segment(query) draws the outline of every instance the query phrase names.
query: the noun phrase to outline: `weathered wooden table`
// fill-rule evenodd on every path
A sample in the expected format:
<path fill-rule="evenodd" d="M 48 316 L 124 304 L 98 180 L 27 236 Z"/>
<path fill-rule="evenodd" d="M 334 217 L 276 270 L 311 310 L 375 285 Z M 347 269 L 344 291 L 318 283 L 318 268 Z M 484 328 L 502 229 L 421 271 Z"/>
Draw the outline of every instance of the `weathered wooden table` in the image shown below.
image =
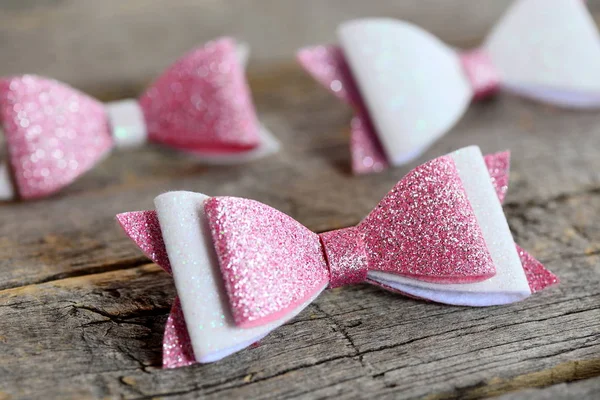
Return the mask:
<path fill-rule="evenodd" d="M 216 195 L 233 195 L 256 199 L 284 211 L 317 232 L 356 224 L 413 165 L 372 176 L 352 177 L 349 172 L 348 131 L 349 112 L 294 65 L 276 65 L 249 74 L 261 120 L 283 141 L 283 151 L 272 157 L 239 167 L 202 167 L 178 153 L 155 148 L 115 154 L 58 196 L 41 201 L 0 205 L 0 399 L 103 398 L 148 399 L 158 397 L 184 399 L 207 398 L 386 398 L 469 399 L 499 396 L 504 399 L 600 398 L 600 117 L 599 113 L 564 111 L 506 95 L 472 106 L 460 123 L 421 158 L 421 162 L 466 145 L 479 144 L 485 152 L 512 149 L 511 181 L 505 209 L 515 240 L 559 275 L 561 284 L 514 305 L 485 308 L 454 307 L 411 300 L 364 284 L 327 291 L 291 322 L 273 332 L 256 346 L 212 364 L 169 370 L 160 370 L 162 332 L 175 292 L 171 278 L 146 259 L 124 235 L 113 219 L 118 212 L 152 208 L 153 196 L 168 190 L 185 189 Z M 139 88 L 135 84 L 130 88 L 96 92 L 105 100 L 135 95 Z"/>

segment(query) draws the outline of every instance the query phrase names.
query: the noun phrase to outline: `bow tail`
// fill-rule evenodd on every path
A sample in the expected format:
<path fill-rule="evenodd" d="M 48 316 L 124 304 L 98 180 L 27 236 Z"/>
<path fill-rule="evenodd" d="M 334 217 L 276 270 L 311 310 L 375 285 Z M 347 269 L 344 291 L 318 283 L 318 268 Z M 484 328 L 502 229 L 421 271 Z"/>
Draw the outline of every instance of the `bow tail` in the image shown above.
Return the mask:
<path fill-rule="evenodd" d="M 532 293 L 534 293 L 559 282 L 558 277 L 550 271 L 545 268 L 542 263 L 537 260 L 523 249 L 517 243 L 515 245 L 524 270 Z M 503 204 L 508 187 L 510 163 L 510 153 L 506 151 L 493 154 L 486 155 L 484 159 L 494 187 L 501 203 Z"/>
<path fill-rule="evenodd" d="M 179 298 L 176 297 L 172 306 L 165 328 L 163 340 L 163 368 L 176 368 L 190 365 L 198 363 L 194 355 L 190 337 L 186 326 L 184 317 Z"/>

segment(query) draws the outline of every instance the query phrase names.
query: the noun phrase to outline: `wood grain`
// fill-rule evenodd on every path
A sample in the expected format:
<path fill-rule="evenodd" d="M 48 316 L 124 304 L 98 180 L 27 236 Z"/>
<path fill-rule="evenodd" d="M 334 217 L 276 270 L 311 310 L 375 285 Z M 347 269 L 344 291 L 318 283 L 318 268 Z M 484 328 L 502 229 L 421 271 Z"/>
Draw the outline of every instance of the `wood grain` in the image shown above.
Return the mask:
<path fill-rule="evenodd" d="M 112 220 L 117 212 L 150 208 L 153 196 L 168 189 L 185 189 L 255 198 L 282 210 L 318 232 L 358 222 L 408 168 L 394 169 L 381 175 L 355 178 L 348 175 L 347 128 L 349 110 L 333 101 L 297 69 L 282 66 L 269 76 L 255 75 L 251 80 L 261 117 L 285 144 L 282 154 L 242 167 L 205 168 L 159 148 L 116 154 L 58 197 L 27 204 L 15 203 L 3 206 L 0 230 L 0 354 L 0 391 L 13 398 L 198 398 L 342 397 L 481 398 L 528 388 L 543 387 L 600 376 L 600 309 L 600 232 L 595 221 L 600 209 L 598 178 L 600 138 L 595 114 L 561 111 L 508 96 L 474 106 L 456 128 L 433 147 L 421 161 L 464 145 L 478 142 L 486 151 L 513 148 L 513 172 L 506 210 L 515 238 L 561 277 L 563 284 L 512 306 L 475 309 L 428 304 L 403 298 L 363 285 L 328 291 L 291 323 L 273 332 L 258 346 L 216 363 L 171 371 L 160 370 L 162 329 L 175 291 L 169 277 L 143 258 Z"/>
<path fill-rule="evenodd" d="M 178 153 L 155 148 L 115 154 L 58 196 L 36 202 L 0 204 L 0 399 L 101 399 L 294 398 L 473 399 L 497 397 L 504 399 L 596 399 L 600 386 L 600 135 L 598 113 L 561 110 L 505 95 L 472 106 L 459 124 L 414 164 L 373 176 L 353 177 L 349 174 L 348 124 L 351 113 L 289 62 L 274 62 L 265 54 L 265 65 L 251 69 L 250 81 L 261 119 L 283 141 L 282 153 L 244 166 L 206 167 Z M 420 162 L 469 144 L 479 144 L 485 152 L 512 149 L 511 183 L 505 209 L 515 240 L 561 277 L 561 284 L 515 305 L 485 308 L 451 307 L 412 300 L 362 284 L 327 291 L 295 319 L 269 335 L 260 344 L 213 364 L 170 370 L 160 370 L 162 332 L 175 291 L 170 277 L 142 256 L 114 223 L 115 213 L 151 208 L 154 196 L 166 190 L 185 189 L 211 194 L 249 197 L 276 207 L 318 232 L 356 224 L 409 169 Z M 8 31 L 17 37 L 18 23 L 30 22 L 23 32 L 43 32 L 50 17 L 63 22 L 93 3 L 66 1 L 3 2 L 0 8 L 0 49 L 17 54 L 3 39 Z M 49 73 L 57 69 L 106 101 L 138 94 L 146 79 L 145 73 L 134 79 L 125 67 L 107 81 L 123 81 L 123 85 L 104 85 L 106 69 L 81 74 L 59 67 L 61 62 L 47 66 Z M 116 21 L 155 17 L 137 15 L 134 9 L 142 3 L 137 0 L 118 8 Z M 168 58 L 171 47 L 158 57 L 139 60 L 139 67 L 146 73 Z M 329 18 L 365 11 L 358 2 L 349 2 L 346 10 Z M 415 2 L 404 2 L 400 8 L 428 18 Z M 460 28 L 448 26 L 439 31 L 451 40 L 459 38 Z M 33 61 L 27 55 L 0 68 L 16 68 Z M 173 15 L 182 14 L 192 2 L 175 1 Z M 225 9 L 239 3 L 239 14 L 253 4 L 226 2 Z M 216 1 L 192 6 L 217 10 Z M 313 1 L 317 10 L 337 6 Z M 297 32 L 285 40 L 304 41 Z M 119 52 L 106 58 L 122 63 Z M 489 20 L 499 6 L 489 6 Z M 5 24 L 9 15 L 16 18 L 9 27 Z M 438 13 L 430 26 L 444 19 Z M 150 11 L 159 3 L 148 2 Z M 276 8 L 277 2 L 262 2 Z M 470 2 L 459 1 L 459 9 Z"/>

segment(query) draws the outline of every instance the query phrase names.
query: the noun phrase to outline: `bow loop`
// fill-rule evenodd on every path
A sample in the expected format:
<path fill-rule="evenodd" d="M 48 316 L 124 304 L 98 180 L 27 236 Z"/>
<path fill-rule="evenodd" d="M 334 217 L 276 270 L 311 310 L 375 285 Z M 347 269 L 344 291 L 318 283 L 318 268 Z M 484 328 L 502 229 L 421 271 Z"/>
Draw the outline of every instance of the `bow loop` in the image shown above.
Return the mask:
<path fill-rule="evenodd" d="M 20 197 L 24 199 L 38 198 L 54 193 L 69 184 L 92 167 L 108 153 L 113 143 L 104 108 L 100 102 L 66 85 L 56 81 L 29 75 L 0 79 L 0 118 L 2 122 L 15 183 Z"/>
<path fill-rule="evenodd" d="M 254 327 L 273 321 L 295 309 L 326 287 L 329 280 L 329 273 L 318 236 L 290 217 L 272 208 L 252 200 L 229 197 L 213 197 L 206 201 L 204 206 L 228 296 L 234 320 L 239 327 Z"/>
<path fill-rule="evenodd" d="M 150 140 L 177 148 L 193 152 L 214 152 L 227 153 L 238 152 L 252 149 L 259 145 L 259 126 L 249 89 L 245 79 L 243 67 L 239 62 L 235 44 L 232 39 L 222 38 L 192 51 L 180 59 L 161 75 L 141 97 L 139 102 L 144 114 Z"/>

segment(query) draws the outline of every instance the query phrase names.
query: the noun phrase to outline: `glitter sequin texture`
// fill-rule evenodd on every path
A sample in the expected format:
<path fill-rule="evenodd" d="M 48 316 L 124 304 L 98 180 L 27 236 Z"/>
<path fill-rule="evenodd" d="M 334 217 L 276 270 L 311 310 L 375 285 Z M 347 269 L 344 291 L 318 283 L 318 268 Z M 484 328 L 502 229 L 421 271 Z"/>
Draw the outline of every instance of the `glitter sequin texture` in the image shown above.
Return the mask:
<path fill-rule="evenodd" d="M 113 142 L 107 122 L 103 105 L 92 98 L 68 86 L 55 81 L 35 76 L 27 75 L 0 80 L 0 121 L 2 122 L 15 183 L 20 197 L 24 199 L 39 198 L 56 192 L 90 169 L 109 152 Z"/>
<path fill-rule="evenodd" d="M 537 260 L 517 245 L 516 244 L 518 254 L 524 269 L 529 285 L 531 292 L 534 293 L 539 291 L 551 285 L 557 284 L 559 282 L 558 277 L 548 270 Z"/>
<path fill-rule="evenodd" d="M 501 152 L 484 156 L 484 160 L 500 202 L 503 203 L 508 187 L 509 175 L 510 153 L 506 150 L 505 152 Z"/>
<path fill-rule="evenodd" d="M 205 209 L 229 299 L 232 312 L 236 325 L 243 327 L 257 326 L 276 319 L 305 301 L 324 287 L 328 282 L 329 274 L 318 235 L 312 232 L 288 216 L 272 208 L 252 200 L 229 197 L 213 197 L 205 202 Z"/>
<path fill-rule="evenodd" d="M 473 211 L 465 192 L 452 159 L 448 156 L 444 156 L 417 167 L 401 180 L 379 204 L 358 226 L 363 235 L 368 257 L 369 269 L 405 275 L 418 279 L 441 283 L 465 283 L 486 279 L 494 275 L 495 268 Z"/>
<path fill-rule="evenodd" d="M 252 149 L 259 144 L 258 122 L 243 68 L 238 61 L 234 41 L 228 38 L 223 38 L 210 43 L 185 55 L 157 79 L 152 86 L 139 100 L 144 114 L 150 140 L 190 151 L 207 151 L 232 152 Z"/>
<path fill-rule="evenodd" d="M 368 266 L 364 244 L 359 230 L 353 227 L 323 233 L 319 235 L 322 243 L 329 269 L 330 275 L 330 280 L 329 287 L 333 288 L 341 286 L 363 282 L 367 278 Z"/>
<path fill-rule="evenodd" d="M 118 222 L 126 233 L 143 252 L 149 258 L 170 274 L 171 272 L 171 267 L 162 237 L 160 225 L 155 211 L 141 211 L 137 212 L 131 212 L 119 214 L 116 217 Z"/>
<path fill-rule="evenodd" d="M 196 360 L 193 351 L 190 338 L 186 326 L 185 320 L 179 299 L 180 298 L 176 298 L 166 324 L 163 339 L 163 368 L 174 368 L 186 366 L 196 363 Z"/>
<path fill-rule="evenodd" d="M 298 52 L 298 59 L 302 66 L 320 83 L 337 97 L 353 107 L 356 113 L 351 122 L 351 140 L 352 168 L 354 173 L 358 174 L 379 172 L 387 168 L 389 164 L 375 130 L 371 122 L 351 73 L 341 49 L 336 46 L 317 46 L 303 49 Z"/>
<path fill-rule="evenodd" d="M 469 51 L 461 52 L 459 55 L 463 68 L 472 88 L 475 100 L 479 100 L 492 95 L 498 91 L 500 87 L 500 77 L 499 73 L 494 66 L 488 53 L 482 49 L 475 49 Z"/>

